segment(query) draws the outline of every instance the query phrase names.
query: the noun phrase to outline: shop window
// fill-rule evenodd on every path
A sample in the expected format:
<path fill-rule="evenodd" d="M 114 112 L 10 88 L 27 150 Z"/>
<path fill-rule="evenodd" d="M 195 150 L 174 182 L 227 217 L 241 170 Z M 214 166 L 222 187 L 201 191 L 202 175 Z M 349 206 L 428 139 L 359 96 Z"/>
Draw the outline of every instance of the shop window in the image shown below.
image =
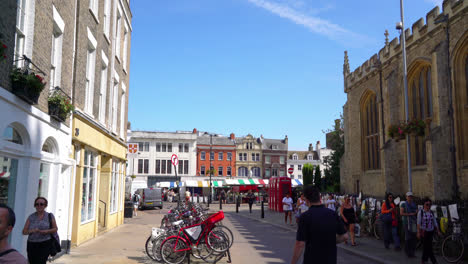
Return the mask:
<path fill-rule="evenodd" d="M 81 223 L 86 222 L 94 220 L 95 216 L 96 197 L 95 196 L 96 192 L 97 164 L 97 155 L 89 150 L 85 150 L 84 156 L 83 175 L 82 192 L 81 215 Z"/>
<path fill-rule="evenodd" d="M 18 160 L 6 157 L 0 155 L 0 203 L 8 205 L 9 207 L 14 208 L 14 202 L 16 186 L 16 182 L 18 165 Z"/>
<path fill-rule="evenodd" d="M 113 160 L 112 163 L 111 181 L 110 186 L 110 192 L 111 190 L 110 199 L 111 197 L 110 204 L 110 213 L 114 213 L 117 212 L 118 195 L 118 191 L 119 167 L 119 162 L 117 162 Z"/>
<path fill-rule="evenodd" d="M 23 145 L 23 141 L 19 132 L 13 127 L 11 126 L 9 126 L 4 130 L 3 135 L 3 139 L 7 141 L 9 141 L 16 144 Z"/>
<path fill-rule="evenodd" d="M 40 166 L 39 182 L 38 191 L 38 197 L 43 197 L 48 198 L 48 186 L 50 175 L 50 164 L 45 163 L 41 163 Z"/>

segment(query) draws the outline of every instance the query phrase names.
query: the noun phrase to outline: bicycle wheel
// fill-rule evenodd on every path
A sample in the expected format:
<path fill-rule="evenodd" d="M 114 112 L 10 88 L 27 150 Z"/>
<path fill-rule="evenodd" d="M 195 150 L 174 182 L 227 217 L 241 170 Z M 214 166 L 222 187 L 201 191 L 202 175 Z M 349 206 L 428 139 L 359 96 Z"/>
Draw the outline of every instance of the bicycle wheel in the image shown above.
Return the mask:
<path fill-rule="evenodd" d="M 202 240 L 196 247 L 192 247 L 192 255 L 196 258 L 201 259 L 208 263 L 215 263 L 220 260 L 223 256 L 223 255 L 219 253 L 214 251 L 207 245 L 206 244 L 204 240 Z"/>
<path fill-rule="evenodd" d="M 229 239 L 225 232 L 222 232 L 224 231 L 217 229 L 219 230 L 212 230 L 207 234 L 206 241 L 210 249 L 211 249 L 216 252 L 222 253 L 228 250 L 229 248 Z"/>
<path fill-rule="evenodd" d="M 442 255 L 445 261 L 449 262 L 450 263 L 456 263 L 463 257 L 464 251 L 464 246 L 462 237 L 453 235 L 449 235 L 451 236 L 446 237 L 442 243 Z"/>
<path fill-rule="evenodd" d="M 153 260 L 157 260 L 154 257 L 152 247 L 153 249 L 153 242 L 151 238 L 153 237 L 149 236 L 147 240 L 146 239 L 145 248 L 146 254 Z"/>
<path fill-rule="evenodd" d="M 182 239 L 178 239 L 177 237 L 173 237 L 168 239 L 162 243 L 161 248 L 161 256 L 164 261 L 165 262 L 169 264 L 179 264 L 183 262 L 187 254 L 187 250 L 181 251 L 179 250 L 186 249 L 186 245 Z"/>
<path fill-rule="evenodd" d="M 383 227 L 383 222 L 378 218 L 376 218 L 374 223 L 373 225 L 374 237 L 375 235 L 376 239 L 381 240 L 383 237 L 383 232 L 384 234 Z"/>
<path fill-rule="evenodd" d="M 153 242 L 152 253 L 154 258 L 152 259 L 160 262 L 162 261 L 161 251 L 161 248 L 162 242 L 168 237 L 165 235 L 160 235 L 162 236 L 158 236 Z"/>
<path fill-rule="evenodd" d="M 211 229 L 216 231 L 219 230 L 223 232 L 227 235 L 227 238 L 229 242 L 229 248 L 231 248 L 233 244 L 234 238 L 232 231 L 230 229 L 223 225 L 218 225 Z"/>

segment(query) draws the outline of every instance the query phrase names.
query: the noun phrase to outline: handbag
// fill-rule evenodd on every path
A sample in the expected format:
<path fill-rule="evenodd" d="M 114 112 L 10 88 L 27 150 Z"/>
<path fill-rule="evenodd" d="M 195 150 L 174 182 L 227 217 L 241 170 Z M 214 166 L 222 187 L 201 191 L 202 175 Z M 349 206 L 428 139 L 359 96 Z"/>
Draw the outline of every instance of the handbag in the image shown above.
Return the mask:
<path fill-rule="evenodd" d="M 384 222 L 386 224 L 392 223 L 393 220 L 392 215 L 391 213 L 383 213 L 385 214 L 381 214 L 380 219 L 381 217 L 382 222 Z"/>
<path fill-rule="evenodd" d="M 51 242 L 50 251 L 49 255 L 51 256 L 55 256 L 57 253 L 61 252 L 61 247 L 59 241 L 60 241 L 57 232 L 50 234 L 51 238 L 50 240 Z M 49 220 L 49 228 L 52 229 L 52 220 L 51 213 L 48 214 Z"/>

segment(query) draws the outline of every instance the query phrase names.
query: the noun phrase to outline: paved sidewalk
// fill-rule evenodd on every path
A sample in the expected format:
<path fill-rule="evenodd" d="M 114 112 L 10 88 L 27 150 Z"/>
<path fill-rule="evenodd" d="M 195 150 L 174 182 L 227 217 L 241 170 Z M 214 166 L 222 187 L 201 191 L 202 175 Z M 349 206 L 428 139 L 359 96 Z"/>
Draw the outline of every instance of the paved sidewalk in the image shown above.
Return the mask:
<path fill-rule="evenodd" d="M 422 249 L 416 252 L 416 258 L 411 259 L 407 258 L 403 250 L 397 252 L 392 249 L 385 249 L 382 240 L 378 240 L 372 237 L 362 237 L 356 238 L 356 242 L 358 245 L 354 247 L 346 244 L 338 244 L 337 246 L 352 254 L 380 263 L 396 264 L 399 263 L 421 263 Z M 261 206 L 255 204 L 253 207 L 252 213 L 249 213 L 249 209 L 247 204 L 242 204 L 239 209 L 239 213 L 236 213 L 235 205 L 231 204 L 225 205 L 223 203 L 223 210 L 227 213 L 231 213 L 273 225 L 279 228 L 295 231 L 298 229 L 293 215 L 293 226 L 289 225 L 289 219 L 287 224 L 284 223 L 284 214 L 269 210 L 267 204 L 265 204 L 264 212 L 265 218 L 261 219 Z M 441 256 L 436 256 L 439 263 L 445 263 Z M 219 204 L 216 204 L 216 207 L 211 206 L 212 210 L 219 209 Z"/>

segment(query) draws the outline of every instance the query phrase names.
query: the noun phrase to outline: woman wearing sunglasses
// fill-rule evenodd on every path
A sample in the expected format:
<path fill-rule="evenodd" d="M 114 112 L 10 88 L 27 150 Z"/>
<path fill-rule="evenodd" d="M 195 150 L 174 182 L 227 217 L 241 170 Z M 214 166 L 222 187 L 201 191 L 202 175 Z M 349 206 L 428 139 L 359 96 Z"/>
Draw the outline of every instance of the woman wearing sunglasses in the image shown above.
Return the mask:
<path fill-rule="evenodd" d="M 389 249 L 389 246 L 393 239 L 394 249 L 397 251 L 401 250 L 400 244 L 400 240 L 398 234 L 398 224 L 396 216 L 396 206 L 393 198 L 393 194 L 387 193 L 385 201 L 382 205 L 381 212 L 383 214 L 387 214 L 391 216 L 383 218 L 384 232 L 384 245 L 386 249 Z"/>
<path fill-rule="evenodd" d="M 50 251 L 52 245 L 51 234 L 57 232 L 57 226 L 53 214 L 46 212 L 45 209 L 47 207 L 48 203 L 47 199 L 43 197 L 38 197 L 35 199 L 34 206 L 37 211 L 29 216 L 25 224 L 23 231 L 23 235 L 28 235 L 27 252 L 28 259 L 30 264 L 46 264 Z M 49 215 L 52 223 L 49 222 Z"/>
<path fill-rule="evenodd" d="M 432 263 L 438 263 L 434 255 L 433 250 L 432 244 L 434 232 L 436 231 L 440 234 L 439 227 L 438 229 L 437 221 L 431 209 L 432 201 L 428 198 L 424 198 L 424 205 L 423 210 L 419 211 L 417 217 L 417 237 L 423 240 L 423 248 L 422 263 L 426 263 L 430 257 Z"/>

